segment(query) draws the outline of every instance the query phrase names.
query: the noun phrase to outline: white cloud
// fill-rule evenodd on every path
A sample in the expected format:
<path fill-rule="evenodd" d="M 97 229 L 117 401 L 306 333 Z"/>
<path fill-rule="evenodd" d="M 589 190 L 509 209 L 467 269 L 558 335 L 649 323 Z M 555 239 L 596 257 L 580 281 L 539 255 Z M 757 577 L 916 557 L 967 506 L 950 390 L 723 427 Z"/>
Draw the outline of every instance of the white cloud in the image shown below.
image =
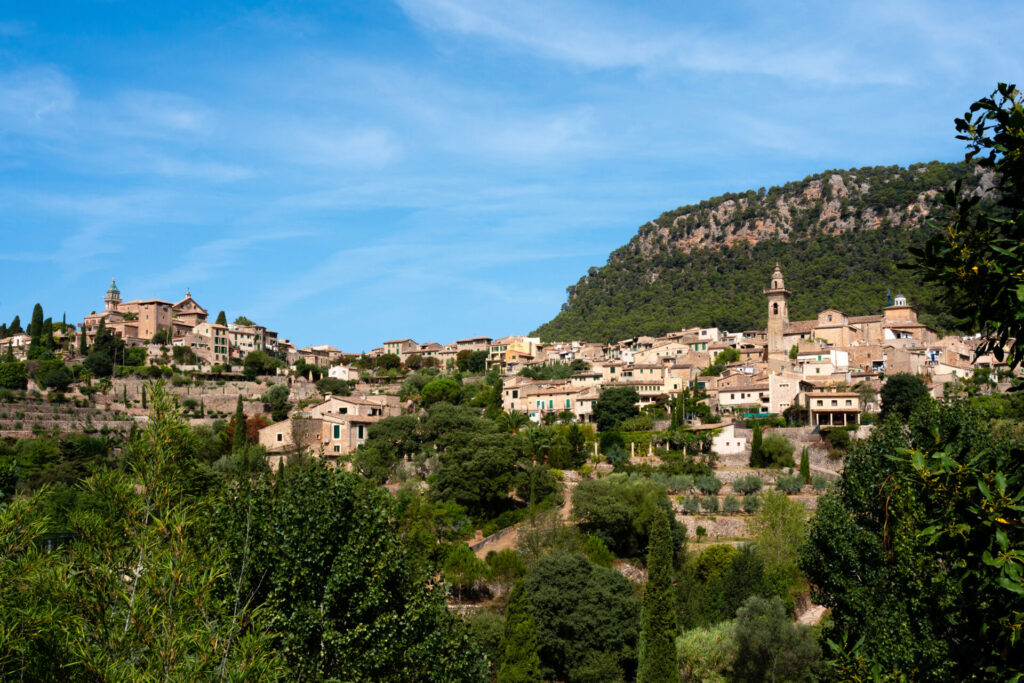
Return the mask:
<path fill-rule="evenodd" d="M 45 65 L 31 68 L 0 73 L 0 115 L 8 126 L 22 127 L 27 125 L 33 127 L 50 122 L 71 111 L 75 105 L 76 91 L 70 79 L 57 69 Z"/>

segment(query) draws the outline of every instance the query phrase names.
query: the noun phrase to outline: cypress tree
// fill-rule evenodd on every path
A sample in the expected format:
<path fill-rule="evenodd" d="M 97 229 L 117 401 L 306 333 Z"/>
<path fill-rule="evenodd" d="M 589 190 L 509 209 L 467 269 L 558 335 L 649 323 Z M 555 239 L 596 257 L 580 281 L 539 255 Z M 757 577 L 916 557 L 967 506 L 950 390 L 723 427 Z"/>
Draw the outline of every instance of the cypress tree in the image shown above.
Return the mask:
<path fill-rule="evenodd" d="M 237 402 L 235 414 L 233 420 L 233 430 L 232 453 L 238 453 L 245 449 L 245 420 L 242 397 L 239 395 Z"/>
<path fill-rule="evenodd" d="M 23 332 L 20 321 L 20 317 L 17 315 L 15 315 L 8 329 L 8 335 L 22 334 Z"/>
<path fill-rule="evenodd" d="M 43 310 L 40 303 L 36 303 L 34 307 L 31 321 L 28 329 L 28 333 L 30 337 L 30 345 L 28 351 L 28 359 L 38 359 L 42 354 L 42 337 L 44 321 L 43 318 Z"/>
<path fill-rule="evenodd" d="M 537 636 L 535 622 L 530 611 L 525 586 L 520 579 L 514 585 L 510 593 L 506 610 L 506 621 L 502 642 L 504 653 L 497 677 L 497 683 L 540 683 L 542 680 L 539 657 L 537 651 Z"/>
<path fill-rule="evenodd" d="M 678 683 L 679 677 L 675 644 L 676 628 L 672 581 L 673 575 L 672 544 L 667 513 L 659 507 L 652 522 L 647 561 L 648 578 L 642 604 L 640 640 L 638 650 L 638 664 L 637 683 Z"/>
<path fill-rule="evenodd" d="M 760 425 L 754 425 L 751 448 L 750 467 L 759 468 L 764 465 L 764 458 L 762 450 L 762 431 Z"/>
<path fill-rule="evenodd" d="M 46 318 L 42 326 L 41 341 L 43 348 L 48 351 L 52 351 L 55 347 L 53 335 L 53 324 L 51 318 Z"/>
<path fill-rule="evenodd" d="M 215 324 L 220 325 L 227 325 L 227 323 L 225 311 L 221 310 L 216 319 Z"/>
<path fill-rule="evenodd" d="M 804 446 L 801 452 L 801 455 L 799 469 L 799 476 L 805 485 L 810 483 L 809 456 L 808 448 Z"/>
<path fill-rule="evenodd" d="M 141 388 L 141 405 L 143 409 L 147 408 L 146 388 L 144 384 Z"/>
<path fill-rule="evenodd" d="M 79 344 L 78 349 L 79 355 L 85 356 L 87 352 L 86 335 L 85 330 L 83 325 L 83 328 L 79 330 L 78 336 L 78 340 Z"/>
<path fill-rule="evenodd" d="M 128 405 L 127 386 L 126 383 L 123 388 L 123 403 L 127 409 Z"/>

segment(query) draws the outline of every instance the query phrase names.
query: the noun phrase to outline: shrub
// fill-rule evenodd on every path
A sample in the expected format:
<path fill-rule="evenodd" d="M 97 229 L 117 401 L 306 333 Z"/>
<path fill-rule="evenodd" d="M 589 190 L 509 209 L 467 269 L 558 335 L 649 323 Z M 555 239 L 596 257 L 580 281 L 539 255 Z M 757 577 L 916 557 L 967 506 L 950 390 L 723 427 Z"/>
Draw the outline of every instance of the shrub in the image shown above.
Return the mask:
<path fill-rule="evenodd" d="M 826 477 L 822 475 L 814 475 L 811 479 L 811 484 L 815 491 L 824 491 L 828 486 L 828 481 Z"/>
<path fill-rule="evenodd" d="M 685 497 L 681 501 L 684 512 L 688 514 L 695 515 L 699 513 L 700 505 L 700 499 L 694 495 L 694 496 Z"/>
<path fill-rule="evenodd" d="M 755 493 L 761 490 L 763 483 L 762 479 L 756 475 L 746 475 L 735 480 L 732 484 L 733 490 L 740 494 L 748 494 Z"/>
<path fill-rule="evenodd" d="M 703 475 L 695 478 L 695 486 L 702 494 L 717 494 L 722 486 L 722 482 L 716 477 L 712 475 Z"/>
<path fill-rule="evenodd" d="M 760 508 L 760 497 L 756 494 L 744 495 L 742 503 L 744 511 L 748 513 L 756 513 Z"/>
<path fill-rule="evenodd" d="M 719 498 L 715 495 L 709 495 L 701 498 L 700 501 L 700 505 L 704 512 L 714 513 L 719 511 Z"/>
<path fill-rule="evenodd" d="M 741 507 L 740 501 L 735 495 L 727 495 L 722 504 L 722 512 L 729 514 L 734 514 L 739 512 Z"/>
<path fill-rule="evenodd" d="M 789 440 L 779 434 L 770 434 L 765 436 L 762 443 L 763 461 L 764 466 L 776 468 L 787 467 L 794 467 L 795 463 L 793 458 L 794 446 Z"/>
<path fill-rule="evenodd" d="M 799 475 L 784 475 L 777 478 L 775 484 L 776 489 L 787 494 L 795 494 L 800 492 L 803 486 L 803 481 Z"/>
<path fill-rule="evenodd" d="M 623 420 L 619 425 L 618 429 L 625 432 L 642 431 L 649 431 L 653 429 L 654 425 L 654 418 L 649 415 L 644 414 Z"/>

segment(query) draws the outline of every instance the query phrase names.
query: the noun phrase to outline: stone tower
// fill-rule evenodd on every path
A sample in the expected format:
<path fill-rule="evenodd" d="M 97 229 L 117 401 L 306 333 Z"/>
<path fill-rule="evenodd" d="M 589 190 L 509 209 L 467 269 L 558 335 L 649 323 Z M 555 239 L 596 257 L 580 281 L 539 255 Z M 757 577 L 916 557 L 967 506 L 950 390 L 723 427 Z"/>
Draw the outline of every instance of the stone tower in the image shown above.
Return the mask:
<path fill-rule="evenodd" d="M 791 293 L 785 286 L 779 263 L 777 262 L 771 278 L 770 285 L 764 292 L 768 299 L 767 346 L 769 363 L 774 368 L 776 360 L 785 362 L 789 351 L 784 346 L 784 333 L 789 321 L 788 314 L 788 301 Z"/>
<path fill-rule="evenodd" d="M 121 300 L 119 290 L 113 277 L 111 284 L 105 295 L 104 300 L 107 312 L 117 311 Z"/>

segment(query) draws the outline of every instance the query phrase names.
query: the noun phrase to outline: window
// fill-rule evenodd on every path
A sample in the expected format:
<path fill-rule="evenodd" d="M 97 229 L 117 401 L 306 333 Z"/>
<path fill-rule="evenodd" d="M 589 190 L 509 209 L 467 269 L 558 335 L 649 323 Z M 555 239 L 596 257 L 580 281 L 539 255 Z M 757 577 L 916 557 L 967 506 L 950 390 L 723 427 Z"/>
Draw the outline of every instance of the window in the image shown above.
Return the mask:
<path fill-rule="evenodd" d="M 832 406 L 838 406 L 838 401 L 836 400 L 832 400 L 831 403 Z"/>
<path fill-rule="evenodd" d="M 276 435 L 276 439 L 279 443 L 280 442 L 283 440 L 283 434 L 281 433 L 277 433 Z"/>
<path fill-rule="evenodd" d="M 845 405 L 850 406 L 852 406 L 852 401 L 851 399 L 847 399 L 845 403 Z"/>
<path fill-rule="evenodd" d="M 513 399 L 518 398 L 518 390 L 513 390 L 512 393 L 512 397 Z"/>
<path fill-rule="evenodd" d="M 816 405 L 820 407 L 823 406 L 823 401 L 821 400 L 817 400 L 816 403 Z"/>
<path fill-rule="evenodd" d="M 337 425 L 333 425 L 333 438 L 336 439 L 340 439 L 340 425 L 335 424 Z"/>
<path fill-rule="evenodd" d="M 359 425 L 358 428 L 357 432 L 357 436 L 360 440 L 364 438 L 364 432 L 365 428 L 363 425 Z"/>
<path fill-rule="evenodd" d="M 340 445 L 335 445 L 334 448 L 334 452 L 336 453 L 340 453 L 341 447 L 340 449 Z"/>
<path fill-rule="evenodd" d="M 773 315 L 778 315 L 779 311 L 779 307 L 778 303 L 774 303 L 773 306 Z"/>

